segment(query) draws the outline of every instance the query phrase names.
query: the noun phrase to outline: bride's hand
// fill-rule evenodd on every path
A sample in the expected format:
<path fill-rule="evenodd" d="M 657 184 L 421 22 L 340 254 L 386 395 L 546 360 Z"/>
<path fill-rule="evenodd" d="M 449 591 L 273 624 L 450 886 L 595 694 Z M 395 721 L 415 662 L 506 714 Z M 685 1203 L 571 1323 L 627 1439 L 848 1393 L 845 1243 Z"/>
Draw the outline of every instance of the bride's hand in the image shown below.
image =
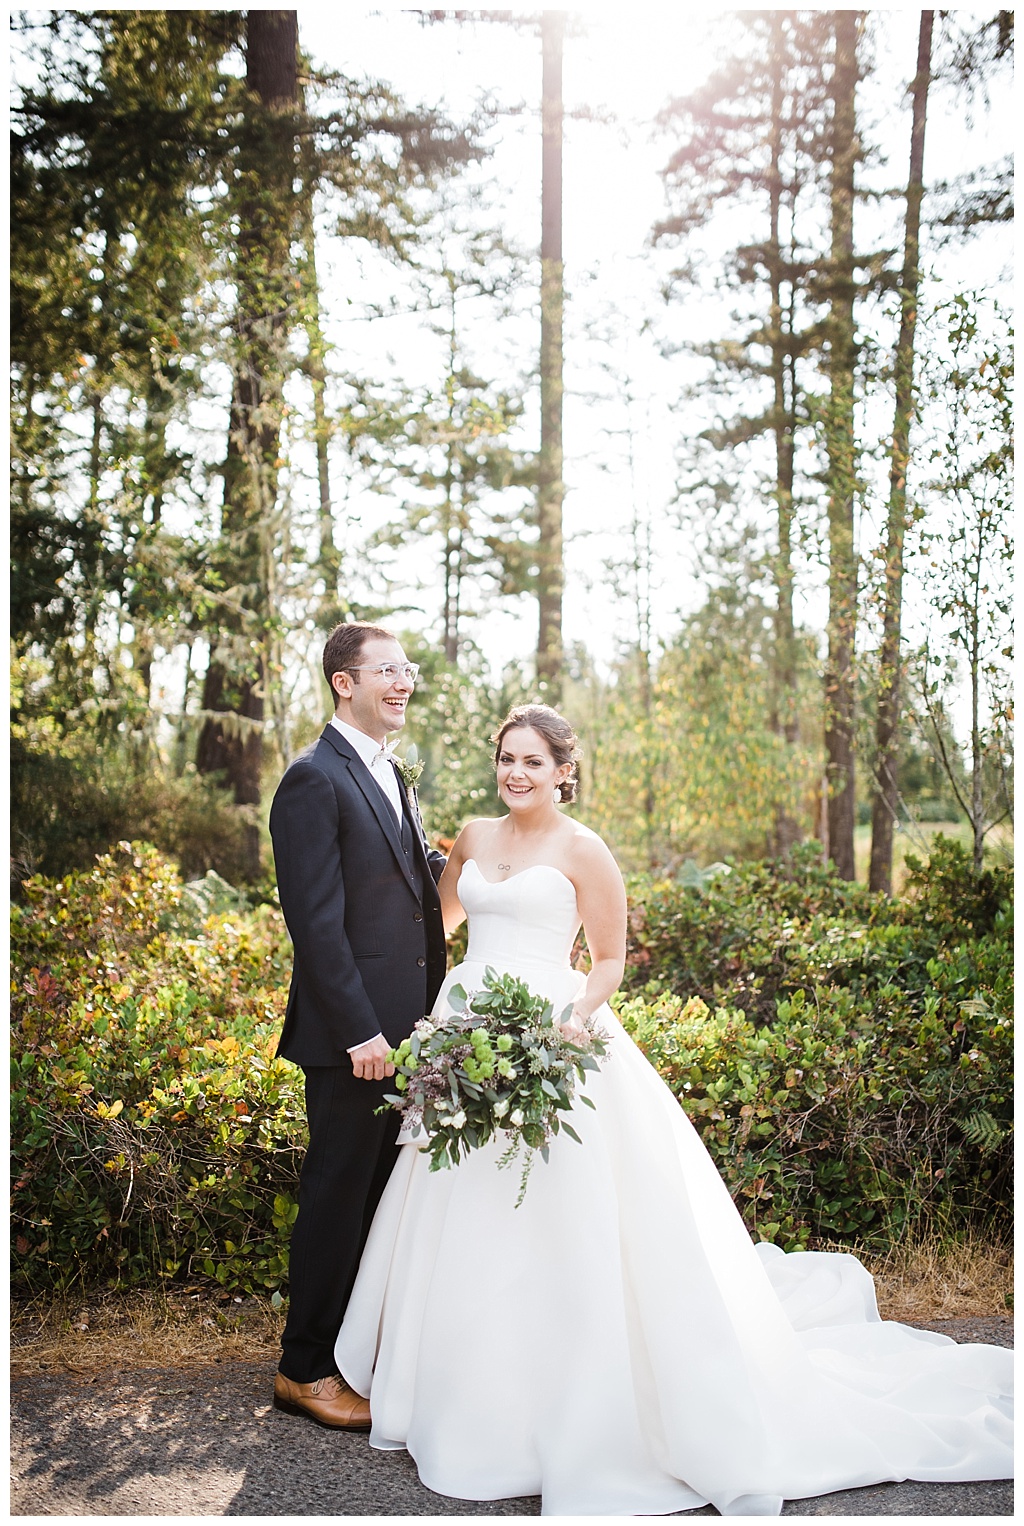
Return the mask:
<path fill-rule="evenodd" d="M 583 1013 L 574 1005 L 566 1021 L 559 1024 L 564 1037 L 571 1042 L 577 1042 L 586 1034 L 586 1014 Z"/>

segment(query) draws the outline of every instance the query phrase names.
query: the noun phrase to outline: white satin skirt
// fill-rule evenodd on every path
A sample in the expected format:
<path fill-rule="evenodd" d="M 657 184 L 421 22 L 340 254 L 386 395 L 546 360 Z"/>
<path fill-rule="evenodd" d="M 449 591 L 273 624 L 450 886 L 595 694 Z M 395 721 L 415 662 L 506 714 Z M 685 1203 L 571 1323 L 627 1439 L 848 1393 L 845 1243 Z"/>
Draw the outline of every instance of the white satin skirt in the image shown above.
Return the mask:
<path fill-rule="evenodd" d="M 538 1159 L 518 1210 L 519 1167 L 499 1171 L 500 1141 L 476 1152 L 456 1168 L 432 1172 L 417 1143 L 406 1143 L 378 1209 L 337 1346 L 338 1369 L 372 1403 L 372 1447 L 409 1449 L 424 1485 L 440 1494 L 477 1501 L 540 1495 L 545 1515 L 660 1515 L 712 1503 L 723 1515 L 778 1515 L 783 1502 L 890 1480 L 961 1481 L 1012 1477 L 1011 1353 L 879 1320 L 871 1277 L 850 1254 L 784 1253 L 753 1244 L 709 1155 L 672 1094 L 607 1008 L 601 1018 L 612 1037 L 610 1058 L 585 1085 L 597 1111 L 576 1103 L 571 1120 L 583 1143 L 558 1135 L 546 1165 Z M 582 977 L 548 970 L 546 995 L 570 1001 Z M 445 983 L 478 986 L 483 969 L 463 965 Z"/>

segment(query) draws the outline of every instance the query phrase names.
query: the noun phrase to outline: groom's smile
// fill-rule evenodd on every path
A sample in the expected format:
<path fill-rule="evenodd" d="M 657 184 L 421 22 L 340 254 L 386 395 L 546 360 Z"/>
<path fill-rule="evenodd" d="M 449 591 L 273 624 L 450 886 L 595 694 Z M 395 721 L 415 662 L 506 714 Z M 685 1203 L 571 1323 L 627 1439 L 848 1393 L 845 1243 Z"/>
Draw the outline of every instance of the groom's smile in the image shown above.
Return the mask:
<path fill-rule="evenodd" d="M 344 690 L 338 690 L 337 714 L 377 741 L 383 741 L 387 734 L 399 730 L 404 726 L 408 701 L 413 692 L 415 679 L 400 671 L 409 665 L 399 642 L 379 639 L 365 640 L 360 655 L 357 671 L 346 671 Z M 378 670 L 387 665 L 391 665 L 394 677 Z"/>

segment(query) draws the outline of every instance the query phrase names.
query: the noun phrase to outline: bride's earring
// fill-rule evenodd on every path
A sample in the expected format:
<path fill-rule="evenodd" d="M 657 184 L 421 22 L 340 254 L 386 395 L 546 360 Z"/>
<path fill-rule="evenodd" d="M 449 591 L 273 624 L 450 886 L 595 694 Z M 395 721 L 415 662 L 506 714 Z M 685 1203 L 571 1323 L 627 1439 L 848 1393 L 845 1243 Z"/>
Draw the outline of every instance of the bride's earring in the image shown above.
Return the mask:
<path fill-rule="evenodd" d="M 553 791 L 553 804 L 557 805 L 562 802 L 561 785 L 556 785 Z"/>

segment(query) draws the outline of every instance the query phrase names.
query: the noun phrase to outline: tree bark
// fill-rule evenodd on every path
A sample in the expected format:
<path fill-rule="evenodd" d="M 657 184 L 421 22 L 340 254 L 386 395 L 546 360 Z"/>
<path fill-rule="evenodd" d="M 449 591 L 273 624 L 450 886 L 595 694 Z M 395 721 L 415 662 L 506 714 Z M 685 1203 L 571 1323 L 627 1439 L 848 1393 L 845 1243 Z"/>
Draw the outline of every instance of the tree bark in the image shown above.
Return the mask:
<path fill-rule="evenodd" d="M 308 346 L 307 372 L 311 385 L 313 409 L 313 436 L 316 454 L 319 508 L 317 570 L 324 583 L 324 590 L 317 613 L 318 623 L 328 631 L 343 617 L 346 607 L 340 595 L 341 554 L 335 539 L 329 457 L 331 427 L 327 411 L 326 388 L 327 378 L 326 355 L 327 347 L 322 324 L 317 264 L 314 212 L 314 172 L 311 151 L 304 155 L 300 214 L 302 223 L 304 320 Z"/>
<path fill-rule="evenodd" d="M 797 673 L 793 604 L 792 540 L 794 501 L 795 386 L 792 324 L 787 318 L 783 300 L 783 259 L 781 241 L 781 218 L 783 198 L 783 129 L 784 95 L 783 18 L 779 12 L 770 13 L 773 76 L 772 83 L 770 144 L 771 156 L 768 177 L 770 228 L 770 319 L 773 416 L 776 463 L 777 547 L 774 567 L 776 590 L 773 729 L 792 747 L 798 739 Z M 776 811 L 773 833 L 773 852 L 783 858 L 802 837 L 799 822 L 784 807 Z"/>
<path fill-rule="evenodd" d="M 971 681 L 971 749 L 972 771 L 971 788 L 972 864 L 975 875 L 980 875 L 983 868 L 984 840 L 986 829 L 986 814 L 983 787 L 984 750 L 981 731 L 981 632 L 982 582 L 984 562 L 983 550 L 985 535 L 983 517 L 978 525 L 975 554 L 973 562 L 969 608 L 969 665 Z"/>
<path fill-rule="evenodd" d="M 298 101 L 297 12 L 250 10 L 247 14 L 247 83 L 250 99 L 239 157 L 239 180 L 235 375 L 224 476 L 221 574 L 234 599 L 221 618 L 221 640 L 213 639 L 202 704 L 207 716 L 198 740 L 196 763 L 201 772 L 223 771 L 239 805 L 259 805 L 267 674 L 267 633 L 273 616 L 266 584 L 266 543 L 276 506 L 288 318 L 292 300 L 290 243 L 294 221 L 294 112 Z M 253 821 L 246 826 L 246 870 L 253 878 L 259 874 L 259 828 Z M 212 711 L 232 718 L 219 721 Z"/>
<path fill-rule="evenodd" d="M 160 382 L 154 377 L 151 383 L 147 402 L 143 454 L 144 485 L 150 501 L 149 536 L 140 524 L 136 555 L 147 539 L 155 540 L 159 533 L 164 495 L 163 469 L 167 457 L 166 428 L 166 414 L 162 399 Z M 139 674 L 148 704 L 152 696 L 152 673 L 155 645 L 150 614 L 146 607 L 145 594 L 152 576 L 151 568 L 141 567 L 140 574 L 142 589 L 138 588 L 138 580 L 128 603 L 128 612 L 134 628 L 133 663 Z"/>
<path fill-rule="evenodd" d="M 541 24 L 543 57 L 542 136 L 541 344 L 540 349 L 541 410 L 541 442 L 538 481 L 538 623 L 537 674 L 555 705 L 560 699 L 563 653 L 562 636 L 563 561 L 562 510 L 564 493 L 562 425 L 563 387 L 562 140 L 562 54 L 566 17 L 562 11 L 543 11 Z"/>
<path fill-rule="evenodd" d="M 900 327 L 895 360 L 895 405 L 887 531 L 882 646 L 880 656 L 876 727 L 876 752 L 869 887 L 875 891 L 891 894 L 893 833 L 898 811 L 897 763 L 901 712 L 901 630 L 903 555 L 907 516 L 907 479 L 910 433 L 914 415 L 914 359 L 919 280 L 919 255 L 925 133 L 934 12 L 921 13 L 917 67 L 914 81 L 910 164 L 906 202 L 905 243 L 901 290 Z"/>
<path fill-rule="evenodd" d="M 341 567 L 341 556 L 335 539 L 329 461 L 330 422 L 327 417 L 325 343 L 321 321 L 313 226 L 311 218 L 308 229 L 306 254 L 308 278 L 307 299 L 309 306 L 307 328 L 309 336 L 309 371 L 313 396 L 314 438 L 316 451 L 319 505 L 318 522 L 319 538 L 317 566 L 324 583 L 322 623 L 333 627 L 339 614 L 339 586 Z"/>
<path fill-rule="evenodd" d="M 854 390 L 856 357 L 853 222 L 855 167 L 858 155 L 855 102 L 858 74 L 857 43 L 862 13 L 842 10 L 834 14 L 835 47 L 831 157 L 831 294 L 829 326 L 829 398 L 826 406 L 825 433 L 828 463 L 829 581 L 828 650 L 825 675 L 825 735 L 830 853 L 840 877 L 854 880 L 855 770 L 855 643 L 857 604 L 857 566 L 854 538 L 856 459 L 854 428 Z"/>
<path fill-rule="evenodd" d="M 453 274 L 448 274 L 448 372 L 446 380 L 448 403 L 448 442 L 445 448 L 443 579 L 444 589 L 443 646 L 446 663 L 455 666 L 459 653 L 462 573 L 462 503 L 456 509 L 456 487 L 459 479 L 456 413 L 456 393 L 458 382 L 459 349 L 458 345 L 456 281 Z"/>

